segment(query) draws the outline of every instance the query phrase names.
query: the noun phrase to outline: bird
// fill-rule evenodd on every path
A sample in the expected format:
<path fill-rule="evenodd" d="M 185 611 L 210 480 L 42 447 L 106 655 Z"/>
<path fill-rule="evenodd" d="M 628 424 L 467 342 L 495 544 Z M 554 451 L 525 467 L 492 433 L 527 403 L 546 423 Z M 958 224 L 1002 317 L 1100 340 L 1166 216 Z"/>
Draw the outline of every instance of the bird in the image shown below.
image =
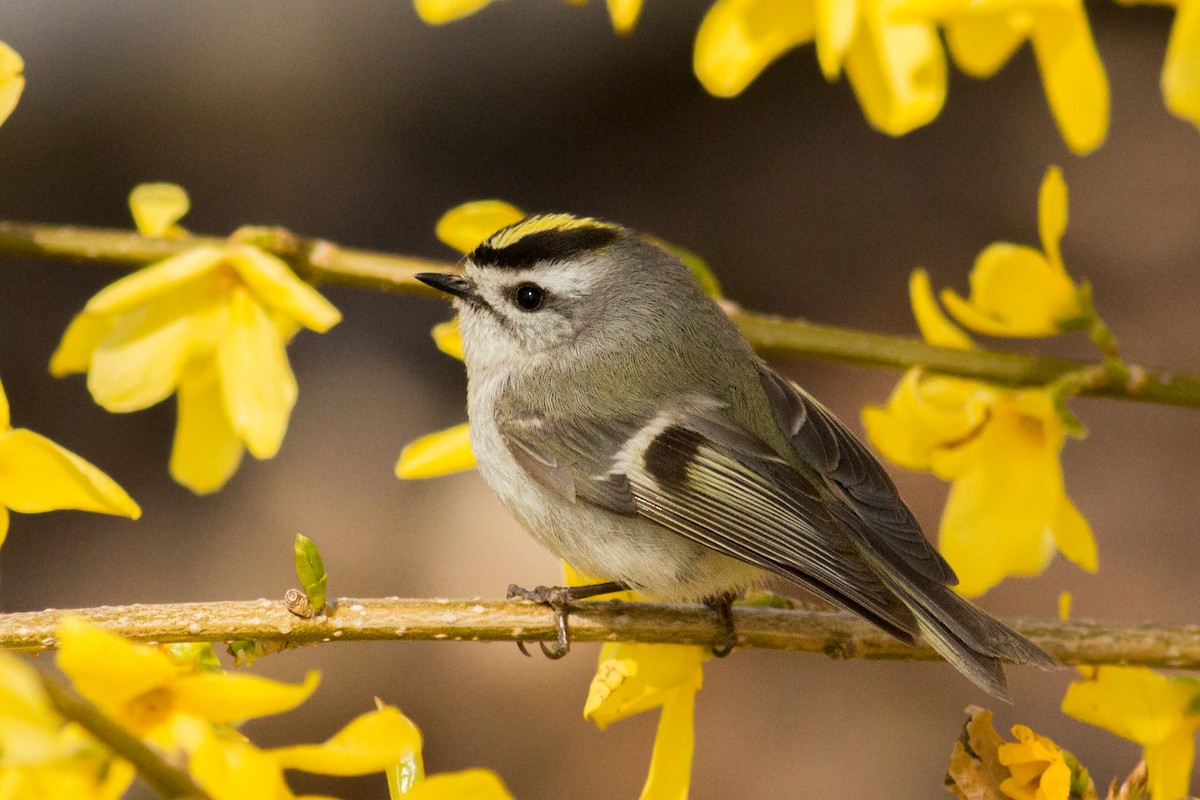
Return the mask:
<path fill-rule="evenodd" d="M 966 677 L 994 696 L 1009 700 L 1002 660 L 1052 667 L 1058 662 L 1028 639 L 953 592 L 957 575 L 926 537 L 881 463 L 830 410 L 763 360 L 681 260 L 651 238 L 604 219 L 555 213 L 531 215 L 492 234 L 464 258 L 461 272 L 416 274 L 418 280 L 450 296 L 460 318 L 472 449 L 483 477 L 510 513 L 539 544 L 583 573 L 605 579 L 592 587 L 510 588 L 510 595 L 550 603 L 559 613 L 558 646 L 547 655 L 563 655 L 568 646 L 565 608 L 571 601 L 626 588 L 661 602 L 704 602 L 718 611 L 727 630 L 720 655 L 737 641 L 729 608 L 735 596 L 774 574 L 854 613 L 907 644 L 921 636 Z"/>

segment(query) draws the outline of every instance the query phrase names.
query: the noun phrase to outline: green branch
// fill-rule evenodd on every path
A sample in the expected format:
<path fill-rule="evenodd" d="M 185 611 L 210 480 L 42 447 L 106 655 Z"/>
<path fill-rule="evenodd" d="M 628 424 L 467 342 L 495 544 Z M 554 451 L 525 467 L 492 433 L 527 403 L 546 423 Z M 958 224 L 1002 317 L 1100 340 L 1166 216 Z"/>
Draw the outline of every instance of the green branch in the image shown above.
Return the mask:
<path fill-rule="evenodd" d="M 1192 376 L 1129 364 L 1127 380 L 1105 372 L 1101 365 L 1062 359 L 976 349 L 964 350 L 934 346 L 913 338 L 883 335 L 755 313 L 729 304 L 728 314 L 760 352 L 791 356 L 824 358 L 854 363 L 895 368 L 919 365 L 931 371 L 1015 386 L 1043 386 L 1076 372 L 1089 376 L 1081 394 L 1200 408 L 1200 380 Z M 286 259 L 301 276 L 315 284 L 343 285 L 429 296 L 439 294 L 412 277 L 422 271 L 457 271 L 456 263 L 343 248 L 319 239 L 303 239 L 279 228 L 247 228 L 237 234 Z M 109 262 L 128 267 L 140 267 L 198 245 L 220 245 L 227 239 L 197 236 L 175 239 L 151 239 L 129 231 L 0 221 L 0 253 L 38 258 Z"/>
<path fill-rule="evenodd" d="M 434 599 L 341 599 L 330 605 L 326 614 L 304 619 L 290 612 L 284 602 L 263 600 L 102 607 L 68 612 L 133 640 L 157 643 L 255 641 L 276 648 L 343 640 L 553 641 L 557 629 L 550 609 L 530 603 Z M 835 658 L 935 660 L 940 657 L 924 641 L 910 647 L 848 612 L 739 606 L 733 608 L 738 647 L 822 653 Z M 1013 626 L 1064 663 L 1111 663 L 1174 668 L 1200 669 L 1200 626 L 1117 625 L 1082 622 L 1017 622 Z M 571 640 L 578 642 L 634 641 L 638 642 L 711 645 L 720 630 L 715 614 L 706 607 L 600 601 L 573 604 L 569 619 Z M 51 610 L 0 615 L 0 648 L 21 652 L 43 652 L 55 647 L 54 635 L 65 611 Z"/>

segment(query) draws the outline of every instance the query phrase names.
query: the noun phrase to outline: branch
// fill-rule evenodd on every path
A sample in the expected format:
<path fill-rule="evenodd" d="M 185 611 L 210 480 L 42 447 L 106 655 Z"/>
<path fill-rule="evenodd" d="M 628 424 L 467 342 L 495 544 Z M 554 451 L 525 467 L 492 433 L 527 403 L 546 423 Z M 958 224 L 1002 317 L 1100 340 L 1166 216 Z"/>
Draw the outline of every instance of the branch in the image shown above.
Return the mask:
<path fill-rule="evenodd" d="M 552 611 L 534 604 L 476 600 L 372 599 L 342 599 L 331 605 L 326 615 L 304 620 L 288 612 L 283 602 L 266 600 L 103 607 L 73 611 L 53 610 L 0 614 L 0 647 L 19 652 L 43 652 L 55 647 L 54 633 L 64 614 L 71 613 L 131 639 L 148 642 L 220 642 L 251 640 L 285 647 L 341 640 L 553 641 L 555 633 Z M 739 648 L 773 649 L 822 653 L 835 658 L 934 660 L 939 656 L 924 642 L 910 648 L 850 613 L 735 606 L 733 611 Z M 1065 663 L 1106 663 L 1200 669 L 1200 626 L 1135 625 L 1126 627 L 1086 622 L 1023 621 L 1013 627 Z M 573 641 L 622 641 L 710 645 L 719 631 L 714 613 L 705 607 L 602 601 L 574 604 L 568 621 Z"/>
<path fill-rule="evenodd" d="M 1011 385 L 1046 385 L 1069 373 L 1090 369 L 1095 378 L 1081 390 L 1083 394 L 1200 408 L 1200 380 L 1184 374 L 1130 365 L 1128 381 L 1105 373 L 1099 365 L 1062 359 L 976 349 L 964 350 L 934 346 L 913 338 L 883 335 L 755 313 L 727 303 L 729 315 L 756 348 L 762 352 L 801 357 L 816 357 L 898 369 L 918 364 L 931 371 Z M 422 271 L 457 271 L 460 267 L 448 262 L 343 248 L 319 239 L 300 239 L 282 229 L 249 229 L 255 243 L 287 260 L 300 276 L 316 284 L 335 284 L 429 296 L 440 295 L 411 276 Z M 175 239 L 152 239 L 129 231 L 0 221 L 0 253 L 30 257 L 115 263 L 127 267 L 140 267 L 198 245 L 220 245 L 228 240 L 217 237 L 192 236 Z"/>

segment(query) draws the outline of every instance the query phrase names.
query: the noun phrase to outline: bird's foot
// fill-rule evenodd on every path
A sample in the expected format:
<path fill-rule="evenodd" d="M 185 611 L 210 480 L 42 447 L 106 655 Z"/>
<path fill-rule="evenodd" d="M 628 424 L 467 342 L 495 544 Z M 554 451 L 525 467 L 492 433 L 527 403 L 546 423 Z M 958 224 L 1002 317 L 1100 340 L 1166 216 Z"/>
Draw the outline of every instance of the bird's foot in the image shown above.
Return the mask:
<path fill-rule="evenodd" d="M 737 635 L 732 615 L 732 606 L 737 594 L 728 592 L 704 599 L 704 604 L 716 612 L 721 630 L 717 639 L 710 648 L 714 657 L 723 658 L 730 654 L 737 643 Z"/>
<path fill-rule="evenodd" d="M 558 587 L 537 586 L 532 591 L 513 584 L 509 586 L 507 596 L 508 600 L 521 599 L 549 606 L 553 611 L 556 630 L 555 642 L 549 646 L 540 640 L 539 645 L 545 657 L 554 660 L 562 658 L 569 652 L 570 646 L 568 624 L 569 604 L 574 601 L 626 590 L 625 585 L 614 582 L 580 586 Z M 530 655 L 525 646 L 525 642 L 518 640 L 518 647 L 526 656 Z"/>

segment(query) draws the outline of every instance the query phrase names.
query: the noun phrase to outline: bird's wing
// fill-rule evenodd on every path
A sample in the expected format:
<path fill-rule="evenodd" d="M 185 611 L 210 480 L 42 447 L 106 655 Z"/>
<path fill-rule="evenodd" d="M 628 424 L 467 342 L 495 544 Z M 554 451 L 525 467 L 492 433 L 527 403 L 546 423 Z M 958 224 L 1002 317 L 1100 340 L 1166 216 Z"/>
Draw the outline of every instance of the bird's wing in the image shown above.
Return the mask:
<path fill-rule="evenodd" d="M 945 585 L 956 585 L 957 578 L 949 564 L 928 542 L 911 512 L 900 497 L 894 484 L 881 465 L 860 441 L 826 408 L 802 389 L 776 373 L 765 365 L 760 365 L 760 377 L 777 423 L 790 440 L 798 457 L 832 484 L 852 511 L 861 519 L 872 536 L 873 549 L 892 555 L 924 577 Z"/>
<path fill-rule="evenodd" d="M 577 418 L 565 419 L 536 415 L 508 417 L 499 427 L 510 452 L 533 479 L 572 502 L 587 502 L 617 513 L 643 517 L 713 550 L 799 582 L 820 595 L 863 616 L 905 641 L 912 641 L 918 626 L 911 612 L 883 583 L 822 502 L 821 495 L 803 476 L 742 427 L 731 421 L 714 401 L 691 400 L 672 405 L 651 418 L 616 421 Z"/>

